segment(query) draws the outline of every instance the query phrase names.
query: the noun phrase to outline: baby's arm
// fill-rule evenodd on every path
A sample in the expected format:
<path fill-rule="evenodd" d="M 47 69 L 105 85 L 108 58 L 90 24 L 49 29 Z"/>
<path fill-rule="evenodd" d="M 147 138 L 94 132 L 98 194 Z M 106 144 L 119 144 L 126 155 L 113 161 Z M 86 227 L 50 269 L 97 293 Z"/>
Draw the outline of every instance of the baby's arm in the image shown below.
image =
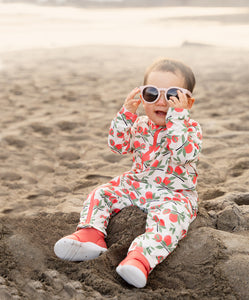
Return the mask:
<path fill-rule="evenodd" d="M 179 94 L 179 100 L 174 98 L 167 113 L 166 119 L 167 133 L 167 146 L 168 150 L 170 150 L 173 160 L 176 164 L 181 165 L 191 162 L 197 159 L 201 150 L 202 140 L 202 134 L 200 125 L 196 121 L 190 120 L 188 106 L 186 101 L 187 97 Z"/>
<path fill-rule="evenodd" d="M 127 97 L 122 108 L 118 113 L 111 123 L 108 139 L 108 143 L 112 151 L 116 152 L 120 154 L 125 154 L 132 151 L 132 130 L 134 123 L 137 118 L 136 111 L 141 101 L 133 98 L 141 91 L 137 88 L 134 88 L 131 92 Z"/>

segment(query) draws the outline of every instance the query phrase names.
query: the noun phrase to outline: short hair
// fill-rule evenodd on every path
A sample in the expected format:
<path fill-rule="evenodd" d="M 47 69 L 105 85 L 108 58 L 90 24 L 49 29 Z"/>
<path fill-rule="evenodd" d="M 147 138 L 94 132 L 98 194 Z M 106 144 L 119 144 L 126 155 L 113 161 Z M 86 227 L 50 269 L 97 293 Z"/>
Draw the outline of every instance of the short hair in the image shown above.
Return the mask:
<path fill-rule="evenodd" d="M 144 78 L 144 85 L 148 84 L 147 83 L 148 77 L 150 73 L 156 71 L 171 72 L 175 74 L 179 71 L 183 77 L 185 81 L 185 86 L 183 86 L 191 92 L 193 92 L 194 87 L 196 82 L 194 74 L 191 68 L 183 63 L 183 62 L 177 60 L 165 58 L 161 58 L 157 60 L 154 63 L 148 67 L 145 73 Z"/>

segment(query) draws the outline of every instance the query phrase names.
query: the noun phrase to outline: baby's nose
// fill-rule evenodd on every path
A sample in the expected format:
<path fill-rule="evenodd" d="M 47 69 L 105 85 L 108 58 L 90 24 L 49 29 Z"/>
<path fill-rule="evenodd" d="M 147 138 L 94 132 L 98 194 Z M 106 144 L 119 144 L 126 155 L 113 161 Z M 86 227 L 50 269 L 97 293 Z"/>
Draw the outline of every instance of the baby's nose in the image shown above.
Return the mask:
<path fill-rule="evenodd" d="M 157 102 L 157 103 L 161 105 L 164 104 L 164 106 L 167 102 L 166 98 L 165 97 L 165 93 L 166 92 L 162 91 L 160 92 L 160 96 Z"/>

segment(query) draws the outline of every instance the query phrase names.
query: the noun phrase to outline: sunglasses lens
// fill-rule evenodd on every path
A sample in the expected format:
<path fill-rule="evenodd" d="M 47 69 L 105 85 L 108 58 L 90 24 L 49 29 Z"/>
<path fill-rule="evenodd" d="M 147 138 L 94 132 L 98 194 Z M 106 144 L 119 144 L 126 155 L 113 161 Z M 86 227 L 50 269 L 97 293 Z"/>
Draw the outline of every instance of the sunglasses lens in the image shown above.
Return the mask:
<path fill-rule="evenodd" d="M 154 87 L 146 87 L 143 91 L 142 95 L 144 100 L 147 102 L 154 102 L 158 97 L 158 90 Z"/>
<path fill-rule="evenodd" d="M 167 98 L 169 101 L 171 96 L 172 98 L 172 96 L 178 98 L 179 99 L 177 92 L 179 90 L 175 88 L 172 88 L 168 90 L 167 93 Z"/>

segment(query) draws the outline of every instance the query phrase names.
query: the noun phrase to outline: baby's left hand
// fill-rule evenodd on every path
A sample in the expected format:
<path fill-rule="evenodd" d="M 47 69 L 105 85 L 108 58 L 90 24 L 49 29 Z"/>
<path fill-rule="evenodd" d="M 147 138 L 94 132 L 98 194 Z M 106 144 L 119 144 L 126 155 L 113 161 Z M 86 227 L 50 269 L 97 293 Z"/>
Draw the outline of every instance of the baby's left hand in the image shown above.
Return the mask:
<path fill-rule="evenodd" d="M 178 94 L 179 99 L 176 97 L 170 97 L 170 100 L 168 102 L 170 107 L 177 108 L 186 109 L 190 109 L 189 100 L 189 99 L 186 94 L 185 94 L 178 90 L 177 92 Z"/>

